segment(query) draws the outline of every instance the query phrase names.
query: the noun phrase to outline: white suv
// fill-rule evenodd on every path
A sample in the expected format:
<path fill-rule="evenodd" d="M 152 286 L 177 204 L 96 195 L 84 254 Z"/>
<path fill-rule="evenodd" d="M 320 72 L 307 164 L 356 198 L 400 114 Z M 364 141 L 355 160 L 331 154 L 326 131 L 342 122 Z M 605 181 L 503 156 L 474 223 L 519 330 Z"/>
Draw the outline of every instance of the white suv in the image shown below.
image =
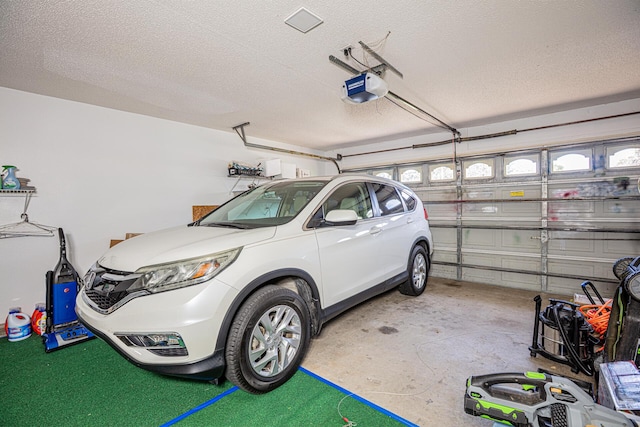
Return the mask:
<path fill-rule="evenodd" d="M 156 372 L 217 382 L 224 377 L 250 393 L 266 393 L 287 381 L 297 370 L 309 345 L 310 337 L 318 334 L 325 322 L 367 299 L 397 286 L 403 294 L 418 296 L 425 290 L 433 248 L 426 211 L 416 193 L 400 183 L 367 175 L 341 175 L 336 176 L 273 181 L 237 196 L 195 223 L 137 236 L 114 246 L 91 267 L 84 279 L 84 286 L 77 299 L 76 310 L 81 322 L 136 366 Z"/>

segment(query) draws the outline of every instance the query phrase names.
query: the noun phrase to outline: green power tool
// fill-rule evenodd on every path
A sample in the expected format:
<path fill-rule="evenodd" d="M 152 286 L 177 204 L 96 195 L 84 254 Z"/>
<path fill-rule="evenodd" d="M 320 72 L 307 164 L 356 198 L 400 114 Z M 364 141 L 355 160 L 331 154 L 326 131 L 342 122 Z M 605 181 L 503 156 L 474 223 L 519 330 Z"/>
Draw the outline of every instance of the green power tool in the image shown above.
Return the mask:
<path fill-rule="evenodd" d="M 471 415 L 483 417 L 500 423 L 517 427 L 639 427 L 636 422 L 628 418 L 622 413 L 595 403 L 592 397 L 582 388 L 567 378 L 535 372 L 524 373 L 503 373 L 475 376 L 471 376 L 467 381 L 464 403 L 465 412 Z"/>

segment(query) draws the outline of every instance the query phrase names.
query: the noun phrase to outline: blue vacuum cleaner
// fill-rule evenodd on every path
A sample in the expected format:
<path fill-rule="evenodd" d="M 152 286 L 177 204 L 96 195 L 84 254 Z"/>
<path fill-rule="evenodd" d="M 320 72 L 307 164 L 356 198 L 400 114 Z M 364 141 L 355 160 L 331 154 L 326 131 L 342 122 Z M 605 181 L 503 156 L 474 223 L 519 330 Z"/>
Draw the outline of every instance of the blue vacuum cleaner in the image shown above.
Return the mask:
<path fill-rule="evenodd" d="M 80 323 L 75 312 L 75 301 L 80 288 L 80 277 L 66 257 L 66 244 L 63 230 L 59 227 L 60 251 L 60 258 L 54 270 L 46 272 L 46 332 L 42 335 L 46 353 L 71 345 L 96 337 Z"/>

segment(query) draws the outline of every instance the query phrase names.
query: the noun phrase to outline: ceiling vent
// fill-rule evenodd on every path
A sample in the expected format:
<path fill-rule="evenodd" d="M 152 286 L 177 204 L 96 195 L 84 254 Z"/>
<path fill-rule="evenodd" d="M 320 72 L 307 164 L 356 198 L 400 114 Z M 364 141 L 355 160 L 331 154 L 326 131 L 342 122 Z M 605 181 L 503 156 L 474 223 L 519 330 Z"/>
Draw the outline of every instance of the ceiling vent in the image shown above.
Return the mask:
<path fill-rule="evenodd" d="M 285 23 L 298 30 L 303 33 L 307 33 L 307 32 L 321 24 L 324 21 L 319 17 L 302 6 L 301 8 L 285 19 Z"/>

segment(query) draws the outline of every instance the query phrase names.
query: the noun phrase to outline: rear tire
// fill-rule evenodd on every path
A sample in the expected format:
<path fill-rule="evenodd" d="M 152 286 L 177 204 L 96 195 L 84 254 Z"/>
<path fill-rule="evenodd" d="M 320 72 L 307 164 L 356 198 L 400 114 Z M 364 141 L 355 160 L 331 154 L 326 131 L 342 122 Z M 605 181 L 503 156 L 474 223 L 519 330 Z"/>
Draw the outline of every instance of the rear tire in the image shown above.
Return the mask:
<path fill-rule="evenodd" d="M 429 259 L 423 247 L 417 244 L 413 249 L 410 257 L 407 271 L 409 275 L 409 279 L 398 287 L 401 294 L 412 296 L 418 296 L 422 294 L 426 287 L 430 265 Z"/>
<path fill-rule="evenodd" d="M 268 392 L 280 386 L 295 374 L 308 348 L 310 337 L 310 319 L 307 307 L 303 299 L 293 291 L 270 284 L 258 290 L 242 305 L 235 317 L 227 340 L 225 352 L 226 366 L 225 376 L 240 388 L 250 393 L 259 394 Z"/>

